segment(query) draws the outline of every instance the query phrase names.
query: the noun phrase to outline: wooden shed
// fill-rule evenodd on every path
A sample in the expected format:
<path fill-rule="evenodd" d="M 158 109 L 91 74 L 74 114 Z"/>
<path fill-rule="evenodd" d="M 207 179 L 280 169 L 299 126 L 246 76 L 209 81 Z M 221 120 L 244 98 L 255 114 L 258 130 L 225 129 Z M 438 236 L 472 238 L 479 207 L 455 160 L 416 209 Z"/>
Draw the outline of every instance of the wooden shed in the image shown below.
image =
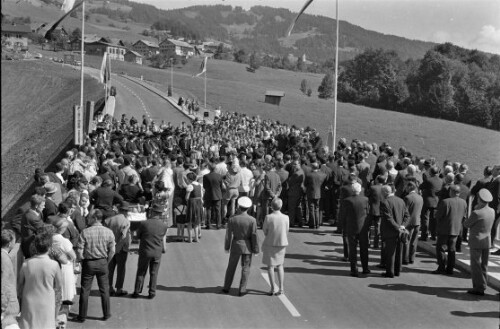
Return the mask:
<path fill-rule="evenodd" d="M 279 91 L 267 90 L 265 96 L 265 102 L 271 104 L 278 105 L 279 107 L 281 99 L 281 98 L 285 96 L 285 93 L 281 91 Z"/>

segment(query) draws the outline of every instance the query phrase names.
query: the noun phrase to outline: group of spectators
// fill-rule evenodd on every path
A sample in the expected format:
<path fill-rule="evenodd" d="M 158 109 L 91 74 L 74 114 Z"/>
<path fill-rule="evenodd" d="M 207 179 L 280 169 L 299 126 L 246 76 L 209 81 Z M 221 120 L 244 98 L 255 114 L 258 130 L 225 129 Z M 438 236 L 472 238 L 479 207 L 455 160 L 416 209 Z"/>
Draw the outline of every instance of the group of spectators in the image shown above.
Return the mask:
<path fill-rule="evenodd" d="M 124 115 L 118 120 L 108 117 L 87 137 L 83 145 L 68 151 L 52 172 L 35 171 L 35 189 L 28 206 L 23 208 L 2 232 L 2 327 L 15 324 L 20 305 L 20 323 L 23 328 L 56 327 L 55 319 L 62 305 L 72 305 L 75 293 L 76 275 L 80 273 L 82 289 L 78 321 L 85 321 L 92 278 L 97 277 L 101 294 L 104 320 L 110 317 L 109 295 L 128 295 L 123 288 L 126 261 L 132 238 L 140 239 L 138 271 L 132 297 L 138 297 L 142 291 L 145 273 L 150 270 L 149 298 L 155 298 L 157 277 L 168 228 L 177 226 L 177 241 L 200 242 L 202 229 L 222 229 L 237 212 L 237 200 L 243 196 L 249 198 L 247 214 L 256 218 L 257 227 L 262 228 L 267 215 L 277 209 L 276 199 L 283 213 L 288 215 L 291 226 L 316 229 L 325 224 L 335 225 L 344 240 L 344 259 L 351 262 L 351 275 L 358 276 L 356 249 L 359 243 L 363 273 L 368 274 L 368 247 L 382 248 L 380 263 L 386 277 L 399 276 L 401 265 L 414 263 L 417 240 L 437 239 L 438 274 L 453 274 L 455 252 L 469 236 L 467 228 L 475 225 L 464 221 L 489 204 L 493 213 L 479 214 L 489 222 L 481 232 L 488 242 L 480 246 L 489 253 L 480 253 L 479 270 L 484 273 L 484 259 L 489 257 L 490 237 L 496 237 L 500 213 L 499 201 L 500 165 L 484 168 L 484 178 L 472 185 L 466 164 L 446 160 L 441 167 L 434 158 L 420 158 L 403 147 L 396 150 L 386 143 L 379 145 L 355 139 L 349 143 L 341 137 L 335 150 L 328 150 L 316 129 L 299 127 L 244 114 L 225 112 L 209 123 L 198 119 L 175 127 L 163 121 L 158 125 L 144 116 L 142 122 Z M 14 256 L 11 275 L 4 280 L 4 250 Z M 474 282 L 474 293 L 484 293 L 485 283 L 479 274 Z M 113 285 L 115 268 L 117 273 L 115 289 Z"/>

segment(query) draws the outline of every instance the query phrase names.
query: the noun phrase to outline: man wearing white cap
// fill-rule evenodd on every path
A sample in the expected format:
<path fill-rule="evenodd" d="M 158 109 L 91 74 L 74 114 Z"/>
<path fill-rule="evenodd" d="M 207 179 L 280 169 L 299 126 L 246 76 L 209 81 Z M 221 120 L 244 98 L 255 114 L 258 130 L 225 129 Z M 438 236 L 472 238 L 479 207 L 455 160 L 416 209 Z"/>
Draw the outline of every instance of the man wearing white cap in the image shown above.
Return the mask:
<path fill-rule="evenodd" d="M 467 293 L 477 295 L 483 296 L 487 285 L 487 270 L 489 255 L 489 250 L 491 246 L 491 230 L 495 217 L 495 211 L 487 204 L 493 200 L 493 196 L 487 189 L 483 188 L 478 193 L 477 204 L 470 217 L 464 221 L 464 226 L 469 228 L 469 239 L 470 255 L 471 271 L 473 286 L 472 290 L 467 291 Z"/>
<path fill-rule="evenodd" d="M 241 256 L 242 272 L 239 288 L 239 296 L 244 296 L 247 292 L 246 287 L 250 271 L 252 257 L 252 253 L 257 255 L 259 252 L 259 246 L 257 238 L 257 226 L 255 218 L 247 214 L 248 209 L 253 205 L 250 198 L 244 196 L 238 199 L 239 214 L 230 218 L 227 227 L 225 239 L 225 251 L 230 254 L 224 282 L 223 293 L 228 293 L 233 281 L 238 262 Z"/>

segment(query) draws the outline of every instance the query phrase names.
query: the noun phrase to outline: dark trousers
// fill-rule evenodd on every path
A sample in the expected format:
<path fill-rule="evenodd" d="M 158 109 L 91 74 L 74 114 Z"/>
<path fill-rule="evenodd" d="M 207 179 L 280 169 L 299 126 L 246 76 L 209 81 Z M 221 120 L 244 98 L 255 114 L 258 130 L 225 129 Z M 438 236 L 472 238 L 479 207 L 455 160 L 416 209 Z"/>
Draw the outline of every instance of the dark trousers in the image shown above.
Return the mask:
<path fill-rule="evenodd" d="M 319 205 L 320 203 L 320 199 L 316 199 L 308 198 L 309 217 L 309 221 L 308 223 L 310 228 L 315 228 L 319 227 L 320 223 L 320 209 Z"/>
<path fill-rule="evenodd" d="M 418 243 L 418 239 L 419 225 L 414 225 L 416 226 L 411 226 L 406 229 L 408 230 L 410 237 L 408 243 L 403 244 L 403 262 L 406 263 L 410 262 L 414 262 L 416 252 Z"/>
<path fill-rule="evenodd" d="M 121 252 L 116 253 L 108 265 L 109 275 L 109 286 L 112 291 L 115 268 L 117 269 L 117 276 L 115 288 L 118 290 L 122 290 L 125 277 L 126 269 L 126 263 L 128 256 L 128 252 L 124 251 L 119 251 Z"/>
<path fill-rule="evenodd" d="M 239 288 L 239 293 L 246 293 L 246 289 L 248 278 L 250 273 L 250 269 L 252 260 L 252 254 L 246 254 L 230 253 L 229 260 L 225 276 L 224 283 L 224 290 L 229 290 L 232 284 L 240 256 L 241 256 L 241 262 L 242 270 L 240 283 Z"/>
<path fill-rule="evenodd" d="M 349 253 L 348 238 L 343 231 L 342 235 L 343 249 L 344 258 L 349 258 Z"/>
<path fill-rule="evenodd" d="M 373 227 L 373 231 L 372 229 L 373 234 L 372 239 L 373 237 L 373 246 L 374 248 L 378 248 L 379 247 L 380 239 L 380 216 L 370 215 L 371 219 L 371 224 Z"/>
<path fill-rule="evenodd" d="M 81 285 L 81 290 L 79 302 L 79 317 L 85 318 L 87 315 L 88 305 L 88 301 L 93 281 L 94 276 L 96 276 L 100 294 L 103 316 L 107 316 L 110 315 L 110 302 L 109 287 L 108 266 L 107 257 L 102 259 L 94 260 L 82 260 Z"/>
<path fill-rule="evenodd" d="M 443 272 L 446 270 L 447 273 L 452 273 L 455 267 L 456 249 L 455 250 L 457 237 L 456 235 L 438 235 L 436 245 L 436 250 L 438 266 L 438 270 Z M 447 250 L 445 250 L 444 246 L 447 246 Z"/>
<path fill-rule="evenodd" d="M 304 193 L 301 198 L 301 203 L 302 217 L 304 220 L 304 221 L 308 223 L 310 215 L 308 205 L 308 199 L 306 195 Z"/>
<path fill-rule="evenodd" d="M 208 209 L 207 209 L 210 215 L 207 219 L 207 221 L 206 225 L 209 227 L 211 223 L 211 222 L 215 221 L 218 228 L 221 224 L 221 200 L 209 200 L 208 203 Z"/>
<path fill-rule="evenodd" d="M 389 275 L 394 275 L 398 276 L 400 274 L 402 259 L 402 244 L 399 238 L 389 238 L 385 240 L 385 250 L 386 272 Z"/>
<path fill-rule="evenodd" d="M 156 295 L 156 290 L 157 280 L 161 259 L 161 255 L 157 257 L 148 257 L 143 255 L 139 255 L 138 262 L 138 267 L 137 271 L 135 284 L 134 293 L 140 294 L 142 292 L 146 273 L 149 267 L 150 282 L 149 283 L 149 295 Z"/>
<path fill-rule="evenodd" d="M 288 197 L 288 213 L 291 225 L 301 226 L 303 225 L 302 220 L 301 198 L 301 195 L 289 194 Z"/>
<path fill-rule="evenodd" d="M 431 237 L 435 237 L 436 235 L 436 222 L 435 218 L 436 208 L 429 207 L 425 205 L 424 204 L 421 214 L 421 224 L 422 238 L 428 238 L 428 237 L 430 233 Z"/>
<path fill-rule="evenodd" d="M 347 235 L 348 245 L 348 252 L 351 269 L 351 272 L 357 272 L 357 246 L 359 242 L 361 263 L 363 270 L 368 270 L 368 260 L 369 258 L 368 253 L 368 249 L 369 241 L 367 232 L 361 232 L 363 233 L 352 235 Z"/>

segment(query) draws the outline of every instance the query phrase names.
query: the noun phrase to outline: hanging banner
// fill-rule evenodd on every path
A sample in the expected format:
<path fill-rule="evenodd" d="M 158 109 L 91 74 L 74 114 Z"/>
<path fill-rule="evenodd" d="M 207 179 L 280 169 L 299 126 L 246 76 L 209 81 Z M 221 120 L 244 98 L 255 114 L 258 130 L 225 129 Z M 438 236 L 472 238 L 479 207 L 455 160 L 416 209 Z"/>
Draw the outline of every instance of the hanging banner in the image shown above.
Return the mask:
<path fill-rule="evenodd" d="M 83 142 L 84 122 L 84 115 L 83 110 L 79 105 L 75 105 L 74 110 L 74 144 L 77 145 L 83 145 L 84 141 Z"/>
<path fill-rule="evenodd" d="M 95 105 L 93 101 L 87 101 L 85 112 L 85 117 L 84 126 L 85 128 L 84 135 L 86 135 L 92 131 L 92 124 L 94 113 L 94 107 Z"/>

